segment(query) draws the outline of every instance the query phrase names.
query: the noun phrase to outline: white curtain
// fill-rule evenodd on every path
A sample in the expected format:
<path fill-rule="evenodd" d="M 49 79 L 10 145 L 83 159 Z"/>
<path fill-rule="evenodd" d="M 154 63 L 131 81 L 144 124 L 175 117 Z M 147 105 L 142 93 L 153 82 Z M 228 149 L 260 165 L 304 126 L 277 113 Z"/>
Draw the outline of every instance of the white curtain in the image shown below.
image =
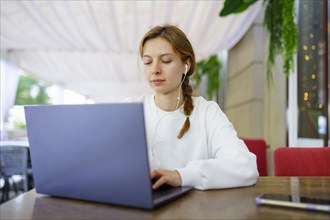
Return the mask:
<path fill-rule="evenodd" d="M 79 93 L 97 102 L 111 102 L 118 101 L 128 96 L 136 96 L 150 91 L 138 66 L 138 44 L 144 33 L 152 26 L 170 23 L 178 26 L 186 33 L 194 48 L 198 60 L 231 48 L 237 43 L 246 32 L 262 8 L 262 1 L 259 1 L 243 13 L 222 18 L 218 15 L 223 6 L 224 1 L 90 1 L 86 0 L 46 1 L 39 0 L 37 1 L 1 1 L 1 49 L 11 51 L 11 55 L 18 61 L 19 67 L 48 82 L 55 83 Z"/>

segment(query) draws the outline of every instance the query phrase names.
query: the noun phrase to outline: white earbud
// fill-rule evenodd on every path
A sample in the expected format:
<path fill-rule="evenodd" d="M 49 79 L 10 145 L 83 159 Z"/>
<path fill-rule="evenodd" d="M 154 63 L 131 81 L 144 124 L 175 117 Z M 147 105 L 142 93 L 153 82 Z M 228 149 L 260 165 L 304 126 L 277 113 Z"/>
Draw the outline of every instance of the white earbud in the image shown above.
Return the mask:
<path fill-rule="evenodd" d="M 180 97 L 181 93 L 180 94 L 182 84 L 184 81 L 186 77 L 188 70 L 188 66 L 189 65 L 185 64 L 185 73 L 183 74 L 184 76 L 181 82 L 179 87 L 180 87 L 178 96 L 177 97 L 177 104 L 174 110 L 176 110 L 178 107 L 180 101 Z"/>
<path fill-rule="evenodd" d="M 185 64 L 185 71 L 183 75 L 184 75 L 183 80 L 182 78 L 181 84 L 182 84 L 185 79 L 187 75 L 188 70 L 188 66 L 189 65 Z M 180 86 L 181 86 L 182 85 L 180 85 Z"/>

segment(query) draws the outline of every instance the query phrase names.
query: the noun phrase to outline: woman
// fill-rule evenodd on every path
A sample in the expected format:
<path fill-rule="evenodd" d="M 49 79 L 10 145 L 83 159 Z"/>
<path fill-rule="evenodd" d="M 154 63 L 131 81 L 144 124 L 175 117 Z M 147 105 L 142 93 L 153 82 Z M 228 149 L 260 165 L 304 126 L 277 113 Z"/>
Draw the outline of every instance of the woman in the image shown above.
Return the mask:
<path fill-rule="evenodd" d="M 170 25 L 153 27 L 142 39 L 139 48 L 141 58 L 143 62 L 143 70 L 147 80 L 154 91 L 154 95 L 145 95 L 134 101 L 143 101 L 144 105 L 146 128 L 149 150 L 149 158 L 152 169 L 151 176 L 155 181 L 152 189 L 156 189 L 163 185 L 180 186 L 192 186 L 198 189 L 227 188 L 245 186 L 255 184 L 258 174 L 255 155 L 250 153 L 243 141 L 238 138 L 235 130 L 232 125 L 216 103 L 212 101 L 207 101 L 201 97 L 192 97 L 192 88 L 189 84 L 189 79 L 194 72 L 196 64 L 193 48 L 184 33 L 177 27 Z"/>

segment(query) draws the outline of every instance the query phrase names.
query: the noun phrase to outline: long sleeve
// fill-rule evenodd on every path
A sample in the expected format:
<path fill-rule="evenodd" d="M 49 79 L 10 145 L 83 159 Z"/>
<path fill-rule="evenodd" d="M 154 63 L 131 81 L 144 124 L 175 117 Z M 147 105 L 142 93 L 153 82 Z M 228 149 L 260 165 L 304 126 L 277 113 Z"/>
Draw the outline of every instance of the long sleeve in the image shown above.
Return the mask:
<path fill-rule="evenodd" d="M 184 167 L 177 169 L 181 176 L 182 180 L 182 185 L 187 186 L 193 186 L 198 189 L 228 188 L 235 187 L 247 186 L 255 184 L 258 176 L 256 161 L 256 157 L 254 154 L 250 153 L 243 141 L 239 139 L 233 126 L 217 104 L 213 102 L 206 102 L 205 107 L 200 107 L 198 111 L 202 118 L 200 118 L 200 126 L 204 126 L 207 141 L 206 146 L 198 146 L 201 147 L 207 147 L 208 157 L 204 159 L 195 160 L 191 161 Z"/>
<path fill-rule="evenodd" d="M 171 112 L 165 112 L 157 108 L 154 102 L 153 95 L 147 95 L 134 100 L 144 102 L 146 131 L 148 142 L 149 161 L 151 168 L 155 168 L 172 170 L 176 170 L 180 173 L 183 186 L 192 186 L 200 190 L 209 189 L 239 187 L 252 185 L 256 182 L 258 175 L 256 160 L 256 156 L 250 152 L 242 140 L 238 138 L 235 129 L 226 116 L 221 110 L 217 103 L 211 101 L 207 101 L 201 97 L 194 97 L 194 109 L 189 118 L 191 123 L 189 130 L 181 139 L 177 139 L 177 135 L 181 128 L 186 118 L 181 109 Z"/>

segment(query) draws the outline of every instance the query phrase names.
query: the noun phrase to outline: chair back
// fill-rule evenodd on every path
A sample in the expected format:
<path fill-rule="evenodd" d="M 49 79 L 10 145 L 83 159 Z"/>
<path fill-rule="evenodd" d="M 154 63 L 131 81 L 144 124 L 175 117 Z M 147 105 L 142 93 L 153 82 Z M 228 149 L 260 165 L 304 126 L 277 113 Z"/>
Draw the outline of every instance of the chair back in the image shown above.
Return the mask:
<path fill-rule="evenodd" d="M 330 176 L 330 148 L 328 147 L 315 148 L 289 147 L 278 147 L 274 152 L 274 172 L 275 176 Z"/>
<path fill-rule="evenodd" d="M 18 146 L 0 146 L 0 176 L 9 177 L 13 176 L 14 175 L 19 175 L 23 176 L 24 182 L 24 191 L 27 191 L 27 177 L 28 155 L 28 147 Z"/>
<path fill-rule="evenodd" d="M 267 160 L 267 146 L 266 142 L 262 139 L 242 139 L 248 147 L 249 151 L 255 154 L 257 158 L 257 168 L 260 176 L 266 176 L 268 175 Z"/>

